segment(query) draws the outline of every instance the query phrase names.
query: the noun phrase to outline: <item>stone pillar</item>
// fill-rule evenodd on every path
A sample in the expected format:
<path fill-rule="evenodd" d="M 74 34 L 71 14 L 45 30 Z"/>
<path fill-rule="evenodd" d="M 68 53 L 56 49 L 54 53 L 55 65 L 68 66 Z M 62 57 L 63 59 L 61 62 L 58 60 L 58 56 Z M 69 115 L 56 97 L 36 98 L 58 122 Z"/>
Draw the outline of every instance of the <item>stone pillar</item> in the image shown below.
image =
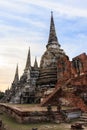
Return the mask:
<path fill-rule="evenodd" d="M 52 111 L 52 108 L 50 104 L 47 106 L 47 111 L 50 112 Z"/>
<path fill-rule="evenodd" d="M 60 102 L 57 106 L 57 112 L 60 112 L 61 110 L 61 106 Z"/>

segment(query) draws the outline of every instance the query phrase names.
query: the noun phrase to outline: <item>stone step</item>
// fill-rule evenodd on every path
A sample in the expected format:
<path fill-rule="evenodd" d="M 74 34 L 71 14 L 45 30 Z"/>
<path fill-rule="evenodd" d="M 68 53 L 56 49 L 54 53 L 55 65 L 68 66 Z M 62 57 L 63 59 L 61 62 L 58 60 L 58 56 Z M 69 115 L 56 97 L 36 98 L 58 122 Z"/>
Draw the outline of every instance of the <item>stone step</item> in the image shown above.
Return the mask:
<path fill-rule="evenodd" d="M 59 124 L 60 123 L 64 123 L 64 121 L 62 120 L 56 120 L 53 122 Z"/>
<path fill-rule="evenodd" d="M 81 119 L 78 121 L 82 121 L 87 122 L 87 119 Z"/>
<path fill-rule="evenodd" d="M 83 113 L 82 116 L 87 116 L 87 113 Z"/>
<path fill-rule="evenodd" d="M 80 121 L 75 122 L 77 123 L 81 123 L 81 124 L 85 122 L 78 120 Z"/>
<path fill-rule="evenodd" d="M 79 118 L 87 119 L 87 116 L 82 116 Z"/>
<path fill-rule="evenodd" d="M 63 116 L 59 113 L 55 113 L 55 123 L 61 122 L 62 124 L 64 121 Z"/>

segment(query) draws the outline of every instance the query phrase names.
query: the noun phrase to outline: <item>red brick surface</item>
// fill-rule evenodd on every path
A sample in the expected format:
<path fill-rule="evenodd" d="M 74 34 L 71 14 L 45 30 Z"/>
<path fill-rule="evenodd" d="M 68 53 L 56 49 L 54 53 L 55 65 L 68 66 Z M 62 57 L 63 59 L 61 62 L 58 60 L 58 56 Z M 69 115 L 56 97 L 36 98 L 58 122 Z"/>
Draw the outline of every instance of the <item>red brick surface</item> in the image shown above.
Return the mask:
<path fill-rule="evenodd" d="M 87 109 L 85 103 L 84 105 L 84 101 L 80 98 L 79 93 L 79 91 L 85 93 L 83 92 L 87 93 L 87 55 L 84 53 L 82 54 L 78 56 L 77 56 L 70 61 L 68 57 L 66 56 L 58 59 L 57 70 L 57 76 L 58 80 L 56 85 L 55 88 L 55 89 L 52 94 L 47 97 L 42 103 L 42 107 L 44 105 L 50 104 L 49 103 L 53 105 L 54 104 L 56 104 L 57 106 L 58 100 L 61 97 L 65 97 L 65 96 L 67 97 L 65 93 L 67 92 L 61 92 L 60 94 L 60 88 L 62 88 L 62 90 L 68 87 L 68 86 L 70 87 L 74 87 L 75 90 L 76 88 L 76 92 L 78 96 L 78 97 L 72 92 L 71 92 L 69 100 L 73 106 L 76 106 L 80 108 L 85 111 Z M 75 61 L 76 65 L 74 64 L 73 66 L 73 61 Z M 79 64 L 76 63 L 79 61 Z M 68 91 L 67 93 L 69 94 Z"/>

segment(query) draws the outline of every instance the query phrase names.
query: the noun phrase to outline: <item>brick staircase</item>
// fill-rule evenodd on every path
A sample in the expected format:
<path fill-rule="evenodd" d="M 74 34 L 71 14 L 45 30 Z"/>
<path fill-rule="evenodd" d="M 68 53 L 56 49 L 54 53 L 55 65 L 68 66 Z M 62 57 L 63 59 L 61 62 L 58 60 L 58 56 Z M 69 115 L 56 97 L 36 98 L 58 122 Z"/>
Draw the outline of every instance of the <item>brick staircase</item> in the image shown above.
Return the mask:
<path fill-rule="evenodd" d="M 70 79 L 66 80 L 61 80 L 57 82 L 59 83 L 57 83 L 53 92 L 41 102 L 40 106 L 44 106 L 48 104 L 49 104 L 50 101 L 51 105 L 53 101 L 54 103 L 53 98 L 58 98 L 56 96 L 57 94 L 60 98 L 61 96 L 60 88 L 61 89 L 62 87 L 62 89 L 72 80 Z"/>
<path fill-rule="evenodd" d="M 79 122 L 85 125 L 87 125 L 87 112 L 83 113 L 82 114 L 80 117 Z"/>
<path fill-rule="evenodd" d="M 48 97 L 43 100 L 43 102 L 41 102 L 40 106 L 46 106 L 48 104 L 50 103 L 48 102 L 52 100 L 50 99 L 52 99 L 54 95 L 58 93 L 60 89 L 60 87 L 59 87 L 55 89 Z"/>
<path fill-rule="evenodd" d="M 79 123 L 85 126 L 87 126 L 87 112 L 86 112 L 82 113 L 82 115 L 80 117 L 78 121 L 75 122 L 78 123 Z"/>
<path fill-rule="evenodd" d="M 55 104 L 57 104 L 56 100 L 52 100 L 54 99 L 57 99 L 61 97 L 63 97 L 68 101 L 70 102 L 71 106 L 73 106 L 79 108 L 83 111 L 85 111 L 83 112 L 87 111 L 87 106 L 85 105 L 83 100 L 78 96 L 77 96 L 72 92 L 68 92 L 64 90 L 70 82 L 73 82 L 71 81 L 75 79 L 70 78 L 72 79 L 69 79 L 65 81 L 63 81 L 63 80 L 58 82 L 53 92 L 45 99 L 43 101 L 41 104 L 41 106 L 44 106 L 50 103 L 50 104 L 52 105 L 54 104 L 51 104 L 51 103 L 55 102 Z M 64 96 L 62 95 L 61 94 L 61 90 L 60 92 L 61 87 L 64 92 Z"/>

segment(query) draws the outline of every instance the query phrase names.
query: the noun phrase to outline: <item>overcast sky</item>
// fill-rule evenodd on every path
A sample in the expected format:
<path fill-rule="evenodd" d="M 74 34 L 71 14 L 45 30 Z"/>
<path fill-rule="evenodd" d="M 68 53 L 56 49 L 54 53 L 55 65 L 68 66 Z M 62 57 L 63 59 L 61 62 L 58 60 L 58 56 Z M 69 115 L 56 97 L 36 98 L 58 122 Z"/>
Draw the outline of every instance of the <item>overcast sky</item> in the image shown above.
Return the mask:
<path fill-rule="evenodd" d="M 32 66 L 36 55 L 38 61 L 39 63 L 42 54 L 43 54 L 46 49 L 46 45 L 48 40 L 50 21 L 50 12 L 53 11 L 54 19 L 56 30 L 57 35 L 59 42 L 66 53 L 70 58 L 70 60 L 74 57 L 84 52 L 87 52 L 87 4 L 87 0 L 36 0 L 0 0 L 0 90 L 3 91 L 9 87 L 10 87 L 13 80 L 17 63 L 18 63 L 19 67 L 19 72 L 20 76 L 21 76 L 25 67 L 27 57 L 27 53 L 30 45 L 31 51 Z"/>

